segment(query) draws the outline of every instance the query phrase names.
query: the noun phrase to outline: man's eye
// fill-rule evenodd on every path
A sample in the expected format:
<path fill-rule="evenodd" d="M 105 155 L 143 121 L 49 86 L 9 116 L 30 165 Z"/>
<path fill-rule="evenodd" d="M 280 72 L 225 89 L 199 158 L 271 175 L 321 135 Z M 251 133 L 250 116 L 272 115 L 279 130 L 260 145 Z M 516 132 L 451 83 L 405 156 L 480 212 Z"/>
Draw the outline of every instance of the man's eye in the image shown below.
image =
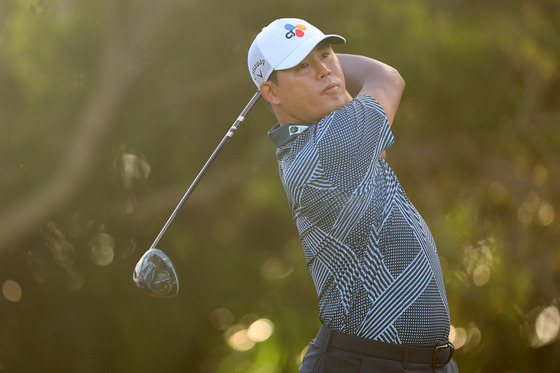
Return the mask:
<path fill-rule="evenodd" d="M 303 63 L 303 64 L 298 65 L 297 69 L 298 71 L 303 69 L 307 67 L 308 65 L 307 63 Z"/>
<path fill-rule="evenodd" d="M 321 57 L 324 59 L 328 57 L 330 54 L 331 53 L 325 52 L 327 53 L 323 53 Z"/>

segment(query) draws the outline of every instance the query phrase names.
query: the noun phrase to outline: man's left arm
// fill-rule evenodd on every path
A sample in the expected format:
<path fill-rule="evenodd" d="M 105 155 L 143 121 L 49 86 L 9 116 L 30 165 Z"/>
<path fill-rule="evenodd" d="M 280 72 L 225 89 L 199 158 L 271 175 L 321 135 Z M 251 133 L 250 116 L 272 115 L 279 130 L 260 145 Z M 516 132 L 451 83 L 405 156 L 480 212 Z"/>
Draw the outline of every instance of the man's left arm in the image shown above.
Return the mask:
<path fill-rule="evenodd" d="M 366 94 L 376 99 L 383 108 L 388 120 L 390 126 L 396 114 L 405 85 L 404 80 L 396 69 L 375 59 L 357 55 L 341 54 L 337 54 L 345 76 L 346 88 L 351 95 Z"/>
<path fill-rule="evenodd" d="M 376 99 L 384 109 L 390 127 L 395 117 L 405 85 L 404 80 L 396 69 L 388 65 L 377 60 L 362 56 L 345 54 L 337 54 L 344 73 L 347 91 L 354 96 L 361 94 L 366 94 Z M 381 155 L 382 159 L 386 159 L 386 150 Z"/>

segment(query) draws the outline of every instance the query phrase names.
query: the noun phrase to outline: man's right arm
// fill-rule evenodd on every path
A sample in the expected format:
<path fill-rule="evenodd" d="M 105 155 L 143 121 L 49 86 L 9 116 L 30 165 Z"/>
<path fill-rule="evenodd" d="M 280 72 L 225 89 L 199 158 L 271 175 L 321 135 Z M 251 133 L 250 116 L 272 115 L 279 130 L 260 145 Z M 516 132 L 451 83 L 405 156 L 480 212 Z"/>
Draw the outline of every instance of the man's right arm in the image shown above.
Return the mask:
<path fill-rule="evenodd" d="M 351 95 L 366 94 L 376 99 L 381 104 L 386 114 L 390 126 L 395 116 L 400 103 L 401 96 L 405 86 L 405 82 L 397 70 L 392 67 L 381 62 L 364 56 L 344 54 L 337 54 L 344 73 L 346 84 L 346 88 Z"/>

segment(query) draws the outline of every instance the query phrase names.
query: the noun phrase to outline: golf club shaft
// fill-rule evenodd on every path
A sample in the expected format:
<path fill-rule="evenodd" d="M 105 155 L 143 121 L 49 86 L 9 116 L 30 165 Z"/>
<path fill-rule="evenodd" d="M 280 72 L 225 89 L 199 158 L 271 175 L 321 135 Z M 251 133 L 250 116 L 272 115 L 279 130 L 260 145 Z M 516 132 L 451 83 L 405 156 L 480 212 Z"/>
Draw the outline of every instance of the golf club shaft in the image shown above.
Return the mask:
<path fill-rule="evenodd" d="M 194 189 L 218 153 L 233 135 L 236 131 L 239 125 L 245 118 L 248 113 L 260 97 L 260 91 L 257 91 L 243 110 L 237 119 L 230 128 L 229 130 L 214 151 L 188 189 L 154 241 L 151 248 L 155 248 L 161 238 L 175 217 L 182 206 Z"/>

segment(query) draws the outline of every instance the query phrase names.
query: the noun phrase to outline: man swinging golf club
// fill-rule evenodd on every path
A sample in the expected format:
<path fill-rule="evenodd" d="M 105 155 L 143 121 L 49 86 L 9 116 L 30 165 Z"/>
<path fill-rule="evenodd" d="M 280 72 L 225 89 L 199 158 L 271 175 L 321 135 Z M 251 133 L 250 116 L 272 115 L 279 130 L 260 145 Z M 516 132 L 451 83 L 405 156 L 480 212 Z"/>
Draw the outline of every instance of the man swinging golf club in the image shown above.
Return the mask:
<path fill-rule="evenodd" d="M 374 59 L 355 55 L 335 54 L 330 45 L 344 43 L 345 39 L 337 35 L 326 35 L 303 19 L 286 18 L 276 20 L 260 31 L 249 49 L 248 60 L 250 75 L 279 122 L 268 133 L 276 146 L 280 177 L 290 205 L 310 272 L 316 286 L 321 327 L 302 362 L 299 372 L 459 372 L 453 357 L 453 346 L 448 340 L 450 325 L 449 310 L 437 250 L 429 229 L 406 195 L 396 176 L 384 159 L 384 151 L 395 142 L 390 127 L 397 111 L 405 82 L 395 69 Z"/>

